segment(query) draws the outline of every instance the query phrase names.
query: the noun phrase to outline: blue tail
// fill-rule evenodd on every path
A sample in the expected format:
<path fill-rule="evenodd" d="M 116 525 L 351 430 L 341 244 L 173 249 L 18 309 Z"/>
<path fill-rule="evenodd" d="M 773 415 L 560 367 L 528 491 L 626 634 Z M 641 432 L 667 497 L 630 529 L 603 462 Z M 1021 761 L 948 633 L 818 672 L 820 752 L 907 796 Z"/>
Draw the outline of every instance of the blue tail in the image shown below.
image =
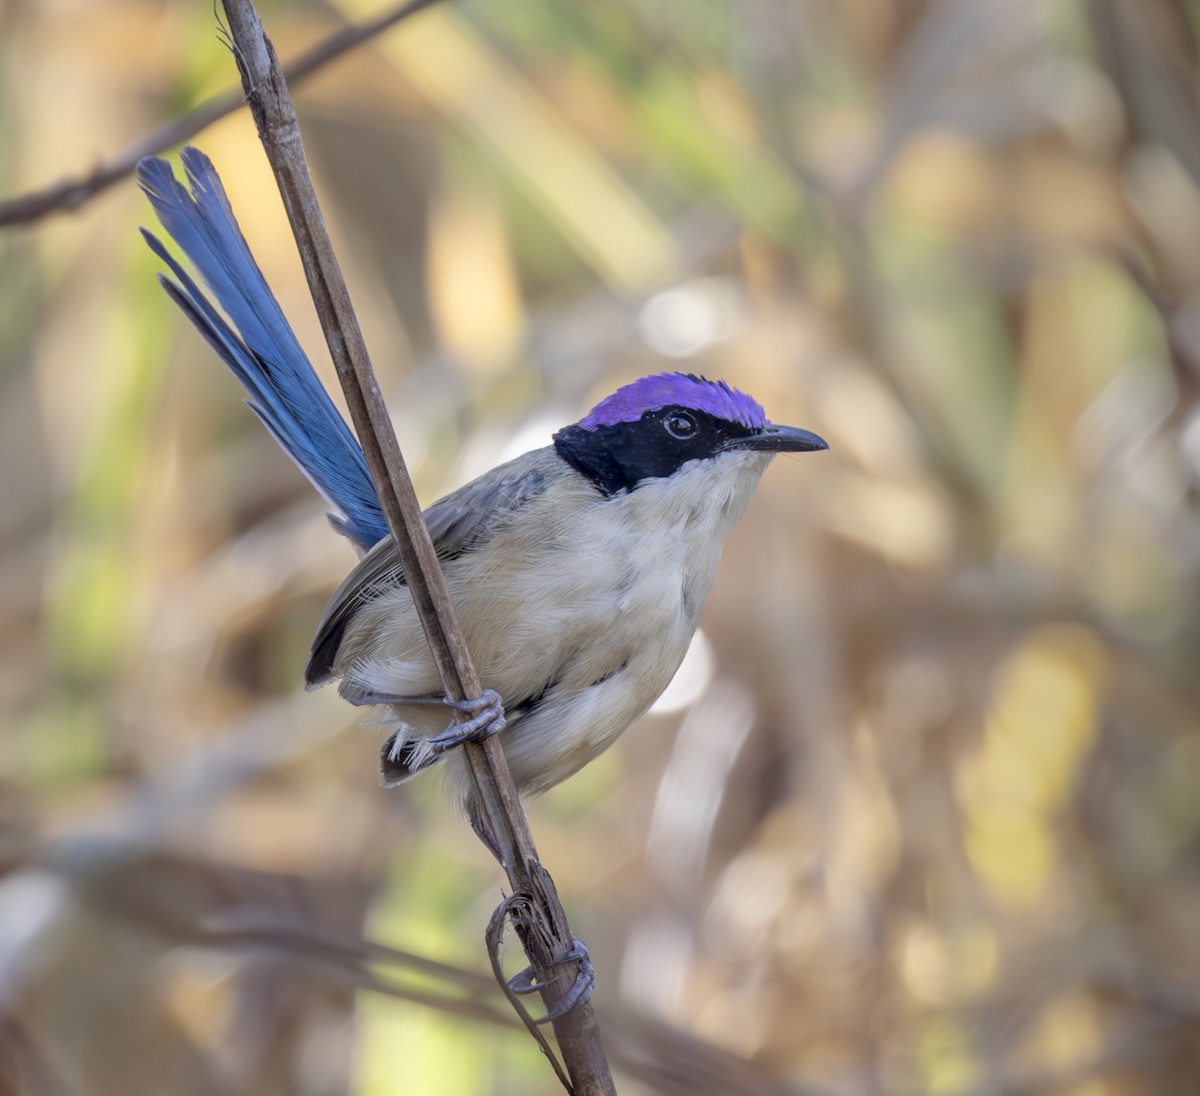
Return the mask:
<path fill-rule="evenodd" d="M 168 162 L 153 157 L 138 164 L 137 177 L 164 228 L 197 268 L 232 327 L 154 234 L 141 230 L 151 249 L 166 263 L 178 282 L 160 275 L 163 286 L 238 379 L 248 393 L 247 403 L 282 447 L 341 516 L 329 516 L 334 525 L 364 551 L 389 533 L 361 447 L 324 389 L 264 279 L 240 231 L 214 166 L 202 152 L 190 146 L 181 153 L 192 193 L 176 180 Z"/>

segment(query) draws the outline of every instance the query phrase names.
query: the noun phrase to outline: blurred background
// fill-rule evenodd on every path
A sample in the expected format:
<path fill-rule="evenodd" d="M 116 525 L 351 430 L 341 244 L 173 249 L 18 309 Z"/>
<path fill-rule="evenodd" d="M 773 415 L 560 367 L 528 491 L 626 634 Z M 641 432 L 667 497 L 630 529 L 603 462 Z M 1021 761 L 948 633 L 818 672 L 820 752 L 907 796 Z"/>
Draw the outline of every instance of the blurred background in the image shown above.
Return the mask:
<path fill-rule="evenodd" d="M 584 4 L 472 0 L 431 10 L 333 63 L 295 91 L 315 179 L 419 493 L 427 501 L 530 446 L 636 374 L 676 368 L 724 378 L 759 397 L 773 419 L 820 431 L 833 452 L 776 462 L 727 546 L 696 646 L 668 695 L 609 754 L 529 809 L 539 847 L 600 975 L 596 1001 L 622 1093 L 1060 1096 L 1182 1096 L 1200 1091 L 1200 126 L 1197 6 L 1180 0 L 624 0 Z M 156 264 L 135 231 L 152 213 L 128 179 L 85 205 L 0 234 L 0 1091 L 28 1096 L 91 1094 L 552 1094 L 558 1086 L 494 989 L 481 939 L 504 880 L 433 779 L 384 792 L 376 781 L 380 735 L 330 691 L 304 694 L 300 672 L 320 610 L 354 555 L 325 525 L 320 501 L 240 402 L 240 390 L 155 284 Z M 87 170 L 237 81 L 210 3 L 179 0 L 10 0 L 0 8 L 0 195 L 11 197 Z M 240 111 L 194 139 L 215 160 L 254 252 L 323 377 L 333 378 L 275 188 L 248 114 Z M 284 59 L 383 7 L 374 0 L 261 4 Z"/>

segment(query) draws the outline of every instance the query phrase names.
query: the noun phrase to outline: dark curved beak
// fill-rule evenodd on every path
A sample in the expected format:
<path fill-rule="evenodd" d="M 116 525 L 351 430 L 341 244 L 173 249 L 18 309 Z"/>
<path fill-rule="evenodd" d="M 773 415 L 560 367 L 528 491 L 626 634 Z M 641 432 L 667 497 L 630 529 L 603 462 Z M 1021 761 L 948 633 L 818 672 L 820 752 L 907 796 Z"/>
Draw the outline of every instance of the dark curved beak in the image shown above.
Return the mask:
<path fill-rule="evenodd" d="M 768 424 L 759 430 L 749 435 L 731 441 L 728 448 L 766 452 L 797 452 L 825 450 L 829 448 L 827 442 L 815 433 L 796 427 Z"/>

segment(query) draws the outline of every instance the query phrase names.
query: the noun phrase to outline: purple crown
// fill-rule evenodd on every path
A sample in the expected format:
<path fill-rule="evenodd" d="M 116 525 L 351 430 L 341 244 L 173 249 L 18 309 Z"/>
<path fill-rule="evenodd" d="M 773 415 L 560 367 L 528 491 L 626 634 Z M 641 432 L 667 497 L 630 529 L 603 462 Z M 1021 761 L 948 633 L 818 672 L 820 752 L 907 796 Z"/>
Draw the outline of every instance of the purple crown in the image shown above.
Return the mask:
<path fill-rule="evenodd" d="M 768 423 L 762 406 L 751 397 L 731 387 L 724 381 L 711 381 L 693 374 L 663 373 L 641 378 L 620 388 L 597 404 L 578 424 L 584 429 L 593 430 L 599 427 L 638 421 L 646 412 L 677 405 L 708 413 L 718 418 L 736 422 L 750 429 L 760 428 Z"/>

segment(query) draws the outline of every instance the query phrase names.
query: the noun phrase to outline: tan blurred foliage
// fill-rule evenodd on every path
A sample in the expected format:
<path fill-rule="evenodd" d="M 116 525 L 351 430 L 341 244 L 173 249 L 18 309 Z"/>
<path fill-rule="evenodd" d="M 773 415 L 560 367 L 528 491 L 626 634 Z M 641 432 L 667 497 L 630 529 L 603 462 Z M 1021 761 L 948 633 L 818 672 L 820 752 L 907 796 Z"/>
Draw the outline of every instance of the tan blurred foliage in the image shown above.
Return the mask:
<path fill-rule="evenodd" d="M 819 430 L 834 452 L 777 463 L 730 541 L 693 655 L 664 702 L 602 760 L 531 808 L 538 844 L 596 964 L 606 1038 L 625 1093 L 835 1093 L 841 1096 L 1183 1096 L 1200 1090 L 1200 425 L 1200 123 L 1196 8 L 1179 0 L 614 0 L 609 4 L 470 3 L 433 10 L 326 69 L 297 94 L 316 179 L 419 491 L 428 500 L 570 421 L 619 382 L 658 368 L 700 370 L 754 392 L 774 419 Z M 160 292 L 136 227 L 151 215 L 130 182 L 83 208 L 0 236 L 0 702 L 0 1091 L 28 1096 L 125 1093 L 552 1093 L 551 1074 L 491 989 L 481 939 L 499 876 L 433 783 L 385 793 L 376 783 L 378 736 L 332 695 L 302 693 L 299 670 L 324 599 L 352 562 L 305 483 L 239 402 L 235 384 Z M 0 10 L 0 192 L 9 196 L 82 171 L 235 80 L 206 2 L 16 0 Z M 319 370 L 330 374 L 277 197 L 248 116 L 239 113 L 203 134 L 254 251 Z M 264 20 L 285 58 L 372 5 L 263 5 Z"/>

